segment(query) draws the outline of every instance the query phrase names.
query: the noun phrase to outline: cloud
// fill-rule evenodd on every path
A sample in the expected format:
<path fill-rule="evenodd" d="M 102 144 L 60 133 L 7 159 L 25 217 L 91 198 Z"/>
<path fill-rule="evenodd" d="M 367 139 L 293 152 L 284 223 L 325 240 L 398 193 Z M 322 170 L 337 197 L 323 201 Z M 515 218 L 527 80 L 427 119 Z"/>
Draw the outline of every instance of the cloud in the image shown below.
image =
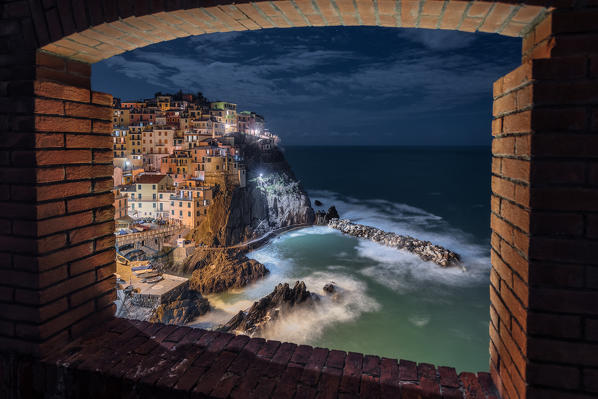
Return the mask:
<path fill-rule="evenodd" d="M 250 109 L 265 115 L 270 127 L 285 137 L 316 137 L 320 135 L 353 137 L 356 141 L 377 135 L 381 137 L 400 126 L 401 120 L 419 118 L 429 119 L 430 112 L 448 112 L 465 115 L 471 107 L 486 103 L 490 110 L 492 82 L 516 66 L 520 55 L 517 43 L 510 59 L 510 42 L 498 42 L 494 34 L 483 36 L 457 32 L 415 29 L 402 30 L 398 35 L 394 29 L 289 29 L 209 34 L 151 46 L 113 57 L 103 62 L 113 71 L 129 78 L 138 78 L 165 91 L 202 91 L 209 99 L 236 102 L 241 109 Z M 497 52 L 504 54 L 500 59 L 494 56 Z"/>
<path fill-rule="evenodd" d="M 471 45 L 475 42 L 477 36 L 475 34 L 457 31 L 438 30 L 426 29 L 404 29 L 399 33 L 399 37 L 419 44 L 428 49 L 440 51 L 445 51 L 465 48 Z"/>

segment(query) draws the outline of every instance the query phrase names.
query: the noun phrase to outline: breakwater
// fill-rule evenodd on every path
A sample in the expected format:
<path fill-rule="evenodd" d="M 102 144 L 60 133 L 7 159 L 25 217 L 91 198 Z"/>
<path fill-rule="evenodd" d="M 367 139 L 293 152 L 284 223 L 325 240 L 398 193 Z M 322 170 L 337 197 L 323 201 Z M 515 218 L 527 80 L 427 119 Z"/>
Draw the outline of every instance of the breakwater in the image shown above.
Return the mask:
<path fill-rule="evenodd" d="M 328 226 L 338 230 L 345 234 L 360 238 L 364 238 L 385 246 L 410 252 L 418 256 L 425 261 L 431 261 L 443 267 L 453 266 L 461 264 L 459 255 L 454 252 L 430 242 L 417 239 L 409 236 L 405 236 L 390 232 L 386 232 L 377 228 L 360 224 L 354 223 L 346 219 L 335 219 L 328 221 Z"/>

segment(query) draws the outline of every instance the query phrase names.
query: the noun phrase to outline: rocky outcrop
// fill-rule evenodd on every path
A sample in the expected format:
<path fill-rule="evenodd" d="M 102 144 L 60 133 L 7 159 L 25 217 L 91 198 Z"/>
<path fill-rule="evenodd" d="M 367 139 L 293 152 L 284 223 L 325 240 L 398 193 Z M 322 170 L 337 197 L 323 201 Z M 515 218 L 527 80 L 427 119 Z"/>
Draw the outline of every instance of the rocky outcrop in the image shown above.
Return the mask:
<path fill-rule="evenodd" d="M 336 229 L 346 234 L 360 238 L 368 239 L 382 245 L 410 252 L 418 256 L 425 261 L 431 261 L 443 267 L 458 265 L 460 264 L 460 259 L 459 255 L 447 249 L 433 244 L 428 241 L 423 241 L 409 236 L 405 236 L 381 230 L 374 227 L 353 223 L 345 219 L 333 219 L 329 221 L 328 226 Z"/>
<path fill-rule="evenodd" d="M 259 237 L 267 232 L 292 225 L 313 224 L 315 217 L 309 197 L 294 175 L 280 150 L 274 148 L 265 155 L 255 143 L 246 142 L 242 146 L 247 168 L 247 186 L 243 188 L 231 188 L 224 183 L 219 185 L 219 189 L 208 211 L 207 219 L 196 229 L 193 235 L 194 241 L 210 246 L 228 246 Z"/>
<path fill-rule="evenodd" d="M 240 288 L 266 275 L 269 271 L 264 265 L 255 260 L 247 258 L 241 250 L 237 249 L 211 249 L 203 250 L 199 247 L 190 258 L 189 257 L 184 267 L 186 271 L 193 271 L 190 280 L 190 287 L 204 295 L 214 293 L 222 292 L 232 288 Z"/>
<path fill-rule="evenodd" d="M 248 309 L 240 312 L 236 315 L 227 323 L 218 330 L 223 331 L 240 333 L 252 336 L 258 334 L 266 328 L 268 324 L 274 322 L 283 314 L 290 311 L 298 305 L 305 306 L 310 306 L 317 297 L 308 291 L 303 281 L 297 281 L 292 289 L 288 283 L 278 284 L 270 294 L 256 302 Z"/>
<path fill-rule="evenodd" d="M 167 303 L 162 304 L 155 308 L 149 320 L 151 322 L 157 322 L 167 324 L 183 325 L 193 320 L 193 319 L 206 313 L 211 309 L 208 300 L 195 290 L 186 289 L 179 297 L 175 298 Z"/>
<path fill-rule="evenodd" d="M 340 218 L 340 217 L 337 210 L 335 206 L 334 205 L 329 208 L 327 212 L 320 210 L 316 212 L 316 224 L 320 225 L 324 225 L 328 224 L 330 220 Z"/>

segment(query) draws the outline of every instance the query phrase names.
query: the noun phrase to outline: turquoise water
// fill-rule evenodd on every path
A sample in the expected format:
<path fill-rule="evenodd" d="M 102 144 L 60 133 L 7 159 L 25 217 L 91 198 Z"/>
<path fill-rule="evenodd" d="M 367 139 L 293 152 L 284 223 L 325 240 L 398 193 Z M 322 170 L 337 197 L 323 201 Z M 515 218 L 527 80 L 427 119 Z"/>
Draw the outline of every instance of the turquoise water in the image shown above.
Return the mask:
<path fill-rule="evenodd" d="M 458 268 L 443 269 L 410 254 L 344 235 L 326 227 L 313 227 L 286 233 L 249 255 L 270 268 L 270 276 L 243 290 L 210 297 L 217 310 L 197 321 L 203 326 L 221 322 L 269 292 L 278 282 L 304 280 L 311 292 L 322 293 L 323 284 L 333 280 L 341 291 L 336 300 L 325 296 L 314 310 L 296 312 L 275 323 L 264 335 L 269 338 L 457 367 L 458 371 L 480 371 L 488 369 L 489 273 L 489 200 L 490 148 L 342 147 L 288 147 L 286 157 L 313 200 L 318 199 L 327 207 L 334 203 L 342 217 L 390 231 L 426 239 L 454 250 L 462 256 L 465 270 Z"/>

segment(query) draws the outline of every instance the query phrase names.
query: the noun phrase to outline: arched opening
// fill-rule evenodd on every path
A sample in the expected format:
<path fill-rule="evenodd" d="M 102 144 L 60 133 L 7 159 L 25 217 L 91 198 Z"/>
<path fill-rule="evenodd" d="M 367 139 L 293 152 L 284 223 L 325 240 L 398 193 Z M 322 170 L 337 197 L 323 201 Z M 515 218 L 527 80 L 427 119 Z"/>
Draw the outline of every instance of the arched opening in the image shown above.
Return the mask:
<path fill-rule="evenodd" d="M 89 63 L 158 41 L 208 32 L 290 26 L 370 24 L 488 31 L 523 36 L 523 65 L 494 84 L 495 113 L 492 125 L 494 162 L 492 179 L 494 224 L 493 246 L 497 255 L 492 261 L 491 302 L 495 310 L 490 331 L 491 373 L 502 397 L 539 397 L 563 394 L 580 395 L 595 392 L 596 310 L 596 266 L 588 248 L 594 248 L 595 148 L 595 112 L 596 45 L 595 6 L 591 4 L 532 0 L 528 2 L 447 1 L 353 2 L 292 2 L 225 4 L 203 8 L 193 4 L 140 3 L 133 5 L 108 1 L 56 6 L 53 2 L 7 3 L 2 5 L 4 45 L 2 51 L 5 80 L 0 95 L 10 100 L 0 122 L 11 139 L 4 155 L 6 213 L 3 258 L 9 266 L 4 268 L 3 301 L 3 351 L 37 355 L 50 353 L 55 346 L 76 338 L 93 325 L 110 317 L 113 289 L 109 276 L 113 268 L 112 205 L 110 162 L 114 151 L 107 137 L 111 129 L 110 95 L 89 92 Z M 345 356 L 332 351 L 326 361 L 342 372 Z M 361 380 L 376 384 L 375 374 L 367 373 Z M 213 348 L 229 343 L 216 339 Z"/>

